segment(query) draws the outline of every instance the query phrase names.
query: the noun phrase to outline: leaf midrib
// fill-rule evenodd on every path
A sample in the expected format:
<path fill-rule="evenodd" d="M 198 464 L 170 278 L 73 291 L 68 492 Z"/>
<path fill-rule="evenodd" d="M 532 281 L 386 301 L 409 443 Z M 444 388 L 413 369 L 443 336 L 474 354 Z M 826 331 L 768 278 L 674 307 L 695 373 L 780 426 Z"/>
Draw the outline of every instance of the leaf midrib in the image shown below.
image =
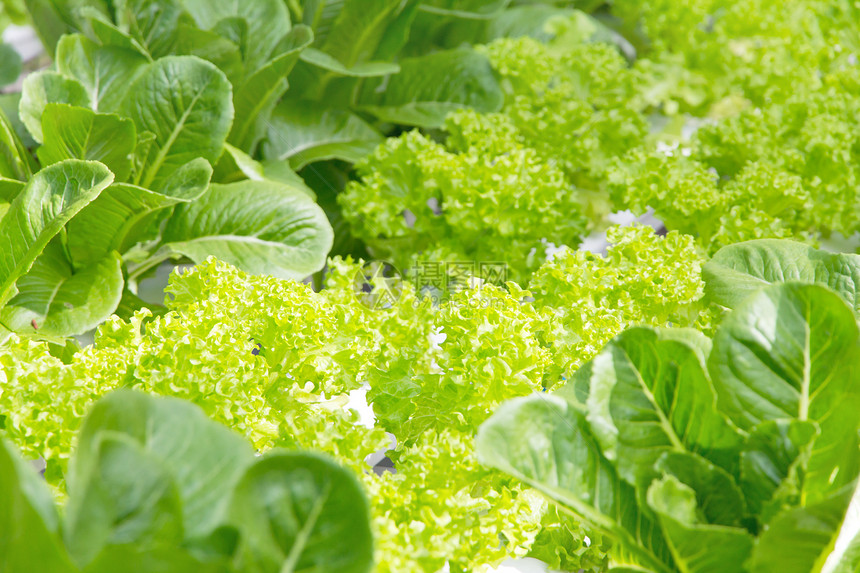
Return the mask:
<path fill-rule="evenodd" d="M 196 106 L 201 97 L 212 82 L 211 76 L 202 87 L 197 92 L 172 131 L 166 143 L 159 151 L 153 163 L 148 170 L 146 178 L 141 186 L 146 188 L 150 187 L 156 175 L 161 168 L 165 160 L 167 155 L 174 144 L 180 133 L 184 128 L 188 118 Z"/>

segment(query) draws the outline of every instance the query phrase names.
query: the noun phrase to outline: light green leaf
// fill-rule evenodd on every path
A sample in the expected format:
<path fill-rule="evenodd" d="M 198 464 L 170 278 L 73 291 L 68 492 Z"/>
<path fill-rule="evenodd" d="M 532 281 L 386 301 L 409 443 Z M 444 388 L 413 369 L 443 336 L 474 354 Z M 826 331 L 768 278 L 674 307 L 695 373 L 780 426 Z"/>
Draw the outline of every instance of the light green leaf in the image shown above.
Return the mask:
<path fill-rule="evenodd" d="M 275 452 L 256 462 L 246 473 L 236 488 L 230 504 L 230 521 L 243 535 L 237 559 L 238 569 L 271 573 L 291 573 L 303 571 L 336 571 L 344 573 L 368 573 L 373 567 L 372 537 L 369 522 L 369 506 L 361 486 L 353 474 L 326 458 L 315 454 L 294 452 Z"/>
<path fill-rule="evenodd" d="M 756 541 L 749 567 L 750 573 L 819 573 L 832 551 L 834 543 L 845 519 L 847 509 L 854 493 L 856 484 L 851 484 L 813 504 L 788 509 L 774 518 Z"/>
<path fill-rule="evenodd" d="M 5 440 L 0 437 L 0 489 L 3 501 L 0 505 L 0 569 L 5 573 L 73 573 L 74 569 L 69 560 L 58 534 L 58 516 L 51 494 L 41 478 L 28 463 L 24 462 Z"/>
<path fill-rule="evenodd" d="M 64 534 L 67 546 L 76 564 L 83 568 L 93 561 L 103 549 L 111 546 L 134 545 L 144 549 L 164 544 L 178 545 L 183 538 L 182 500 L 170 473 L 158 456 L 148 451 L 132 438 L 124 434 L 104 429 L 90 439 L 86 465 L 76 478 L 76 490 L 68 503 Z"/>
<path fill-rule="evenodd" d="M 258 162 L 242 151 L 228 144 L 225 144 L 225 152 L 216 168 L 216 176 L 220 183 L 230 183 L 248 179 L 254 181 L 268 181 L 282 184 L 300 191 L 316 201 L 316 194 L 290 166 L 288 161 L 277 160 Z"/>
<path fill-rule="evenodd" d="M 860 447 L 856 415 L 849 413 L 860 408 L 855 380 L 858 360 L 858 329 L 853 312 L 841 297 L 825 286 L 785 283 L 766 287 L 748 298 L 726 318 L 715 337 L 709 367 L 718 397 L 718 407 L 741 428 L 749 432 L 762 421 L 785 419 L 818 422 L 822 436 L 815 440 L 809 463 L 811 471 L 804 485 L 804 494 L 818 500 L 854 479 L 860 464 Z"/>
<path fill-rule="evenodd" d="M 201 28 L 209 30 L 214 28 L 221 22 L 228 19 L 239 19 L 246 23 L 247 32 L 244 43 L 240 45 L 244 59 L 246 76 L 250 76 L 265 65 L 274 57 L 273 53 L 281 40 L 290 31 L 291 25 L 285 2 L 281 0 L 256 0 L 248 2 L 238 2 L 234 0 L 179 0 Z"/>
<path fill-rule="evenodd" d="M 696 454 L 667 452 L 658 461 L 656 465 L 658 471 L 675 478 L 680 482 L 693 490 L 696 496 L 696 504 L 701 518 L 707 523 L 715 525 L 739 526 L 746 515 L 745 492 L 741 491 L 734 479 L 729 473 Z"/>
<path fill-rule="evenodd" d="M 706 342 L 697 330 L 660 330 L 648 328 L 632 328 L 622 333 L 606 345 L 591 363 L 587 409 L 587 418 L 605 456 L 615 463 L 620 475 L 631 484 L 646 487 L 656 476 L 655 463 L 666 452 L 687 452 L 699 454 L 731 472 L 737 465 L 736 450 L 741 438 L 716 409 L 716 396 L 707 376 L 703 355 L 696 349 Z"/>
<path fill-rule="evenodd" d="M 201 262 L 211 255 L 253 274 L 268 274 L 282 278 L 301 279 L 323 267 L 333 239 L 331 227 L 322 209 L 302 192 L 276 183 L 255 181 L 244 181 L 227 185 L 213 185 L 208 193 L 194 203 L 180 206 L 169 221 L 162 240 L 164 254 L 185 256 L 196 262 Z"/>
<path fill-rule="evenodd" d="M 273 109 L 288 88 L 287 77 L 295 65 L 301 53 L 313 40 L 312 30 L 305 26 L 298 26 L 290 32 L 282 52 L 251 76 L 234 94 L 234 103 L 236 118 L 229 139 L 232 144 L 250 153 L 255 151 L 257 144 L 264 135 Z"/>
<path fill-rule="evenodd" d="M 147 49 L 150 55 L 155 59 L 176 53 L 175 47 L 179 39 L 180 23 L 184 20 L 191 20 L 178 0 L 115 0 L 114 11 L 116 15 L 115 19 L 120 29 L 125 31 Z"/>
<path fill-rule="evenodd" d="M 91 103 L 88 95 L 84 87 L 80 82 L 51 71 L 41 71 L 29 75 L 24 81 L 19 109 L 21 119 L 34 139 L 40 143 L 44 142 L 41 121 L 43 111 L 48 103 L 63 103 L 80 107 L 90 107 Z"/>
<path fill-rule="evenodd" d="M 8 210 L 8 208 L 10 203 L 15 199 L 25 186 L 24 182 L 12 179 L 7 179 L 0 177 L 0 204 L 4 204 Z M 4 215 L 0 214 L 0 219 L 1 221 Z"/>
<path fill-rule="evenodd" d="M 309 48 L 301 53 L 301 60 L 314 66 L 341 76 L 352 77 L 371 77 L 384 76 L 400 72 L 400 66 L 396 64 L 387 62 L 363 62 L 348 66 L 322 51 L 313 48 Z"/>
<path fill-rule="evenodd" d="M 105 433 L 122 435 L 139 446 L 148 459 L 155 460 L 176 485 L 181 503 L 184 535 L 189 538 L 208 534 L 219 525 L 231 492 L 245 469 L 253 460 L 253 452 L 249 444 L 240 436 L 206 417 L 198 407 L 182 400 L 171 398 L 157 398 L 150 395 L 128 391 L 117 391 L 101 399 L 93 408 L 85 421 L 78 438 L 78 449 L 71 463 L 67 480 L 69 493 L 73 498 L 82 494 L 87 486 L 88 476 L 99 467 L 102 437 Z"/>
<path fill-rule="evenodd" d="M 340 159 L 353 163 L 372 152 L 385 139 L 380 133 L 356 115 L 341 109 L 327 109 L 316 102 L 288 99 L 281 102 L 275 110 L 268 127 L 268 136 L 263 145 L 263 155 L 269 159 L 289 160 L 293 169 L 300 169 L 310 163 L 330 159 Z"/>
<path fill-rule="evenodd" d="M 769 284 L 793 281 L 827 285 L 843 297 L 854 310 L 860 316 L 860 298 L 856 292 L 860 281 L 860 256 L 853 254 L 835 254 L 813 248 L 805 244 L 786 240 L 763 239 L 730 245 L 719 250 L 703 268 L 703 276 L 706 282 L 706 295 L 715 302 L 729 308 L 736 308 L 743 300 L 754 292 Z"/>
<path fill-rule="evenodd" d="M 664 531 L 679 571 L 690 573 L 745 573 L 744 564 L 751 552 L 754 538 L 745 530 L 740 528 L 703 524 L 698 521 L 697 513 L 696 492 L 672 476 L 667 476 L 653 482 L 648 490 L 647 496 L 648 504 L 657 514 Z"/>
<path fill-rule="evenodd" d="M 347 68 L 354 68 L 356 64 L 376 61 L 379 48 L 385 41 L 390 25 L 396 22 L 401 13 L 411 11 L 410 5 L 415 3 L 399 0 L 347 0 L 341 3 L 342 7 L 332 25 L 330 32 L 324 36 L 325 41 L 318 45 L 320 50 Z"/>
<path fill-rule="evenodd" d="M 44 167 L 68 159 L 80 159 L 98 161 L 106 165 L 115 175 L 117 180 L 124 181 L 130 176 L 132 167 L 132 158 L 136 145 L 135 127 L 132 121 L 115 115 L 98 114 L 86 108 L 74 107 L 64 104 L 47 104 L 42 116 L 42 128 L 46 143 L 38 150 L 38 157 Z"/>
<path fill-rule="evenodd" d="M 2 110 L 0 110 L 0 177 L 25 181 L 29 179 L 32 174 L 31 165 L 32 161 L 27 150 L 17 135 L 13 125 Z"/>
<path fill-rule="evenodd" d="M 709 364 L 721 409 L 742 429 L 749 430 L 763 421 L 783 418 L 818 421 L 825 417 L 832 408 L 851 393 L 852 384 L 847 367 L 856 357 L 858 329 L 853 313 L 843 300 L 831 290 L 823 286 L 788 283 L 764 288 L 746 300 L 725 319 L 715 337 Z"/>
<path fill-rule="evenodd" d="M 212 170 L 204 159 L 195 159 L 177 171 L 163 184 L 164 192 L 157 192 L 133 185 L 118 183 L 111 186 L 68 224 L 69 251 L 75 266 L 87 265 L 101 259 L 113 250 L 124 254 L 139 241 L 149 238 L 144 235 L 149 228 L 153 217 L 166 216 L 165 210 L 180 203 L 185 203 L 198 199 L 208 188 Z"/>
<path fill-rule="evenodd" d="M 17 51 L 12 47 L 4 43 L 0 42 L 0 87 L 14 83 L 20 75 L 22 70 L 22 63 L 21 58 Z"/>
<path fill-rule="evenodd" d="M 611 463 L 603 456 L 583 414 L 561 399 L 551 395 L 542 394 L 512 400 L 502 404 L 488 421 L 479 428 L 476 443 L 480 463 L 493 467 L 524 481 L 614 538 L 645 568 L 661 573 L 672 572 L 671 558 L 659 527 L 647 512 L 643 512 L 639 506 L 634 488 L 619 477 Z"/>
<path fill-rule="evenodd" d="M 765 524 L 780 507 L 780 501 L 785 503 L 789 500 L 776 500 L 776 504 L 769 504 L 781 489 L 780 497 L 800 494 L 803 469 L 807 462 L 813 441 L 818 435 L 817 425 L 809 421 L 789 420 L 769 420 L 763 422 L 754 428 L 742 449 L 740 478 L 750 510 L 755 515 L 761 515 L 761 521 Z M 764 511 L 768 505 L 772 506 Z"/>
<path fill-rule="evenodd" d="M 388 78 L 385 91 L 378 92 L 379 82 L 367 82 L 359 100 L 359 108 L 386 122 L 430 128 L 442 128 L 447 114 L 460 109 L 471 108 L 482 113 L 496 112 L 502 107 L 504 97 L 487 58 L 473 50 L 466 48 L 447 51 L 442 51 L 419 57 L 405 59 L 400 62 L 401 72 Z"/>
<path fill-rule="evenodd" d="M 95 199 L 113 180 L 113 174 L 104 166 L 98 163 L 75 160 L 68 160 L 46 168 L 32 177 L 24 189 L 15 199 L 0 223 L 0 244 L 4 245 L 4 251 L 0 252 L 0 309 L 17 293 L 15 282 L 29 270 L 33 263 L 52 238 L 84 207 Z"/>
<path fill-rule="evenodd" d="M 433 0 L 422 3 L 420 10 L 430 13 L 450 18 L 460 18 L 472 20 L 488 19 L 498 15 L 511 4 L 511 0 Z"/>
<path fill-rule="evenodd" d="M 82 35 L 77 34 L 63 37 L 58 44 L 56 54 L 56 69 L 63 75 L 76 80 L 82 85 L 87 93 L 92 109 L 97 112 L 108 113 L 119 111 L 132 83 L 148 62 L 144 56 L 135 51 L 115 46 L 101 46 Z"/>
<path fill-rule="evenodd" d="M 174 50 L 175 55 L 187 55 L 196 56 L 211 62 L 224 72 L 233 86 L 241 86 L 244 81 L 244 67 L 240 47 L 229 39 L 214 31 L 203 30 L 192 24 L 181 24 Z"/>
<path fill-rule="evenodd" d="M 130 90 L 125 107 L 125 114 L 133 119 L 139 133 L 149 131 L 155 135 L 155 142 L 149 150 L 140 186 L 161 192 L 170 176 L 187 163 L 201 157 L 213 165 L 221 154 L 233 117 L 233 107 L 231 99 L 231 87 L 225 75 L 212 64 L 193 56 L 164 57 L 145 69 Z"/>
<path fill-rule="evenodd" d="M 116 253 L 109 253 L 103 259 L 85 267 L 74 268 L 68 259 L 62 243 L 55 238 L 36 260 L 29 272 L 19 279 L 17 285 L 19 292 L 0 312 L 0 321 L 7 328 L 16 332 L 55 336 L 80 335 L 96 327 L 114 312 L 120 301 L 124 284 L 120 256 Z"/>

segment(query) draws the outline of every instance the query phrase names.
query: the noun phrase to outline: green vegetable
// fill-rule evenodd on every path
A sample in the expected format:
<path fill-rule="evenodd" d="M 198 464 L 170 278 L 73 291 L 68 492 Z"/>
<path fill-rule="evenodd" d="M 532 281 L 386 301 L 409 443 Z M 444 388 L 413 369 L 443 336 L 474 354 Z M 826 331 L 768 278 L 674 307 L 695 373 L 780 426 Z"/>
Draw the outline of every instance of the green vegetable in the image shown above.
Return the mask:
<path fill-rule="evenodd" d="M 326 288 L 316 294 L 308 285 L 247 274 L 211 259 L 171 279 L 168 314 L 150 319 L 148 310 L 133 314 L 128 322 L 112 317 L 99 331 L 94 344 L 64 361 L 51 355 L 49 346 L 14 337 L 0 352 L 0 414 L 6 417 L 2 431 L 29 457 L 45 457 L 49 482 L 58 485 L 71 476 L 68 462 L 75 433 L 95 397 L 123 387 L 189 399 L 215 419 L 243 433 L 261 452 L 277 447 L 324 451 L 356 471 L 368 471 L 363 458 L 391 444 L 385 432 L 394 433 L 401 447 L 390 453 L 398 473 L 362 478 L 371 493 L 379 571 L 435 571 L 447 561 L 463 571 L 516 556 L 538 554 L 575 567 L 602 563 L 606 544 L 572 518 L 551 508 L 535 491 L 478 464 L 473 447 L 474 431 L 502 401 L 555 385 L 627 325 L 643 322 L 663 326 L 683 319 L 686 326 L 709 319 L 702 302 L 701 262 L 691 238 L 672 233 L 662 238 L 643 226 L 613 230 L 615 245 L 606 257 L 566 252 L 540 270 L 531 295 L 511 283 L 507 290 L 487 284 L 478 291 L 451 292 L 449 302 L 438 307 L 418 296 L 412 282 L 405 281 L 400 301 L 389 309 L 370 309 L 355 293 L 354 281 L 361 265 L 332 259 Z M 348 395 L 365 383 L 378 422 L 372 430 L 357 424 L 358 414 L 345 407 Z M 562 552 L 549 549 L 546 532 L 566 544 Z M 594 289 L 594 299 L 582 300 L 582 293 Z M 42 405 L 47 399 L 56 405 L 47 412 Z M 581 540 L 586 534 L 595 542 L 588 547 Z M 683 270 L 673 282 L 663 278 Z"/>
<path fill-rule="evenodd" d="M 319 454 L 275 451 L 256 459 L 250 446 L 237 435 L 206 418 L 199 409 L 178 399 L 160 398 L 120 390 L 96 402 L 84 422 L 69 475 L 69 498 L 60 519 L 47 488 L 33 469 L 23 462 L 5 441 L 0 442 L 0 482 L 7 500 L 0 510 L 0 528 L 5 543 L 0 544 L 0 564 L 11 573 L 29 571 L 33 567 L 52 572 L 106 572 L 121 567 L 142 571 L 277 572 L 322 568 L 358 572 L 370 571 L 373 562 L 368 507 L 362 488 L 352 474 Z"/>
<path fill-rule="evenodd" d="M 636 565 L 650 571 L 824 571 L 827 566 L 857 567 L 854 557 L 835 552 L 834 545 L 843 525 L 850 532 L 847 509 L 856 488 L 860 459 L 856 413 L 860 398 L 851 374 L 858 365 L 858 328 L 851 308 L 828 287 L 790 282 L 766 287 L 750 295 L 724 320 L 711 341 L 693 330 L 633 328 L 619 335 L 555 394 L 539 394 L 505 403 L 480 430 L 477 438 L 479 459 L 524 481 L 620 542 L 611 559 L 616 564 Z"/>

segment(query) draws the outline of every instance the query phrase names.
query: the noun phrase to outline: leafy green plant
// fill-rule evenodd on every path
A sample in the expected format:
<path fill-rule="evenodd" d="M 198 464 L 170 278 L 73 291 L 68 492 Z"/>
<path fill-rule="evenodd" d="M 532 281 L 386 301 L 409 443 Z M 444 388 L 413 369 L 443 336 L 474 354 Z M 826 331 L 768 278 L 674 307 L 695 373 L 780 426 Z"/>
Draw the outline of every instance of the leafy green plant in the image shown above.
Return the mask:
<path fill-rule="evenodd" d="M 29 75 L 20 100 L 20 116 L 35 141 L 42 143 L 36 154 L 45 171 L 70 159 L 98 161 L 110 169 L 112 184 L 75 215 L 61 221 L 66 227 L 54 229 L 55 241 L 35 245 L 33 267 L 20 281 L 27 290 L 11 301 L 1 321 L 9 331 L 56 336 L 79 334 L 93 328 L 116 310 L 123 295 L 129 306 L 139 305 L 132 293 L 141 276 L 165 260 L 187 258 L 198 262 L 215 253 L 249 271 L 301 279 L 322 267 L 333 237 L 326 216 L 299 184 L 264 178 L 261 170 L 249 173 L 252 179 L 209 186 L 214 166 L 221 158 L 234 115 L 230 84 L 219 68 L 194 56 L 169 56 L 152 62 L 130 49 L 96 43 L 81 35 L 64 36 L 57 46 L 56 69 Z M 40 175 L 30 176 L 36 167 L 7 120 L 0 119 L 4 126 L 5 165 L 0 165 L 7 203 L 16 201 L 17 189 L 39 188 Z M 247 171 L 257 166 L 233 148 L 229 149 Z M 62 185 L 53 192 L 62 198 Z"/>
<path fill-rule="evenodd" d="M 0 566 L 10 573 L 31 571 L 76 572 L 140 571 L 279 572 L 318 569 L 347 571 L 353 573 L 370 571 L 373 561 L 368 506 L 363 490 L 353 475 L 327 458 L 308 452 L 272 452 L 257 458 L 247 441 L 208 419 L 197 407 L 177 399 L 153 397 L 128 391 L 118 391 L 99 400 L 90 411 L 81 429 L 67 482 L 69 496 L 61 515 L 40 476 L 4 441 L 0 442 L 0 481 L 5 501 L 0 508 Z"/>
<path fill-rule="evenodd" d="M 479 459 L 524 481 L 607 534 L 619 544 L 611 559 L 620 571 L 848 571 L 856 567 L 854 532 L 847 511 L 855 492 L 860 464 L 860 431 L 855 414 L 860 396 L 853 378 L 858 364 L 858 328 L 853 311 L 840 296 L 825 286 L 791 282 L 765 287 L 750 295 L 726 317 L 711 340 L 692 330 L 633 328 L 614 338 L 558 392 L 517 399 L 502 406 L 478 432 Z"/>
<path fill-rule="evenodd" d="M 48 482 L 59 487 L 68 476 L 70 452 L 81 418 L 96 397 L 122 387 L 189 399 L 214 419 L 244 434 L 259 451 L 281 448 L 322 450 L 361 474 L 368 473 L 364 457 L 391 445 L 385 431 L 397 436 L 396 472 L 362 477 L 371 495 L 379 571 L 435 571 L 449 563 L 452 569 L 466 571 L 510 557 L 539 554 L 557 567 L 595 567 L 603 561 L 605 545 L 566 514 L 554 511 L 535 491 L 478 464 L 473 447 L 475 430 L 502 401 L 551 386 L 588 359 L 625 326 L 643 322 L 657 326 L 683 320 L 690 326 L 705 313 L 699 258 L 691 238 L 673 233 L 661 238 L 645 227 L 630 227 L 611 233 L 616 244 L 606 257 L 571 251 L 546 264 L 533 285 L 533 303 L 525 300 L 529 293 L 511 284 L 507 290 L 489 285 L 474 291 L 453 292 L 448 303 L 435 307 L 406 280 L 398 304 L 386 309 L 370 309 L 355 292 L 355 279 L 364 272 L 358 263 L 333 260 L 326 288 L 318 292 L 297 282 L 247 274 L 213 259 L 172 277 L 167 304 L 171 313 L 152 318 L 143 310 L 126 321 L 113 317 L 99 329 L 94 344 L 70 356 L 39 342 L 13 337 L 0 351 L 0 428 L 27 458 L 44 457 Z M 358 424 L 358 413 L 346 407 L 349 395 L 364 386 L 378 421 L 373 429 Z M 561 543 L 558 553 L 546 544 Z"/>
<path fill-rule="evenodd" d="M 844 253 L 833 253 L 813 248 L 806 244 L 783 240 L 755 240 L 723 247 L 702 267 L 708 299 L 726 308 L 734 308 L 752 293 L 769 284 L 793 281 L 826 285 L 839 294 L 858 313 L 857 286 L 860 281 L 860 255 Z"/>

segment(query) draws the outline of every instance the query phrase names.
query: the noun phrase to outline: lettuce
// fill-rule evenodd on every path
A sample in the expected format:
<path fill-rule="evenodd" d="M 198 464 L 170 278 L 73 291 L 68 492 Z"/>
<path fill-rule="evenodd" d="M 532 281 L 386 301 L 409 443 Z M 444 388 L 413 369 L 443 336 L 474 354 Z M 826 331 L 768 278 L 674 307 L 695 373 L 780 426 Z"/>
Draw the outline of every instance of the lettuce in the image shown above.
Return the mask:
<path fill-rule="evenodd" d="M 197 407 L 177 399 L 159 398 L 128 391 L 118 391 L 99 400 L 88 413 L 80 432 L 68 480 L 69 498 L 61 513 L 57 510 L 43 481 L 4 440 L 0 442 L 0 480 L 6 501 L 0 510 L 0 531 L 5 541 L 0 547 L 0 563 L 8 573 L 18 573 L 38 569 L 58 572 L 131 570 L 198 571 L 216 572 L 239 571 L 279 572 L 301 568 L 322 568 L 361 573 L 372 569 L 372 541 L 367 501 L 360 485 L 351 473 L 318 454 L 274 451 L 258 458 L 244 439 L 206 418 Z"/>
<path fill-rule="evenodd" d="M 473 450 L 474 429 L 505 399 L 526 395 L 556 383 L 560 374 L 585 361 L 625 325 L 653 315 L 661 326 L 675 320 L 707 320 L 698 268 L 700 261 L 689 239 L 673 234 L 660 238 L 644 227 L 622 228 L 612 235 L 618 244 L 606 259 L 570 254 L 547 264 L 532 296 L 511 282 L 507 289 L 492 286 L 452 293 L 448 303 L 436 306 L 418 294 L 410 281 L 403 281 L 400 300 L 390 308 L 370 308 L 355 291 L 354 280 L 364 272 L 355 262 L 332 260 L 327 288 L 316 294 L 308 285 L 247 274 L 214 259 L 171 278 L 169 313 L 156 318 L 141 310 L 128 323 L 114 317 L 100 328 L 94 345 L 67 357 L 43 344 L 14 337 L 0 352 L 0 411 L 4 415 L 2 431 L 28 458 L 45 457 L 49 483 L 60 485 L 67 479 L 73 440 L 83 415 L 97 397 L 119 387 L 184 398 L 198 405 L 208 416 L 242 433 L 258 449 L 311 449 L 327 453 L 346 466 L 362 472 L 365 457 L 390 445 L 385 431 L 395 434 L 400 445 L 392 455 L 398 473 L 363 478 L 371 493 L 379 568 L 394 571 L 422 571 L 449 563 L 464 570 L 530 553 L 544 528 L 575 533 L 561 535 L 572 544 L 556 558 L 569 564 L 601 562 L 602 543 L 582 546 L 580 525 L 551 510 L 534 492 L 478 465 Z M 359 415 L 346 407 L 348 395 L 365 385 L 378 423 L 372 430 L 357 424 Z M 567 301 L 580 299 L 581 278 L 591 274 L 608 289 L 605 295 L 568 310 Z M 624 290 L 639 294 L 620 312 L 614 306 Z M 661 287 L 664 278 L 677 269 L 687 269 L 685 277 Z M 438 498 L 427 497 L 424 491 L 440 491 Z"/>
<path fill-rule="evenodd" d="M 835 549 L 836 538 L 854 536 L 849 505 L 855 495 L 860 458 L 856 412 L 859 396 L 852 377 L 858 363 L 858 328 L 853 311 L 840 296 L 823 285 L 788 282 L 756 290 L 726 317 L 711 340 L 694 330 L 636 327 L 619 334 L 557 392 L 518 398 L 503 405 L 477 433 L 479 460 L 522 480 L 617 541 L 617 549 L 609 557 L 614 565 L 634 565 L 652 571 L 817 571 L 856 568 L 856 555 Z"/>

